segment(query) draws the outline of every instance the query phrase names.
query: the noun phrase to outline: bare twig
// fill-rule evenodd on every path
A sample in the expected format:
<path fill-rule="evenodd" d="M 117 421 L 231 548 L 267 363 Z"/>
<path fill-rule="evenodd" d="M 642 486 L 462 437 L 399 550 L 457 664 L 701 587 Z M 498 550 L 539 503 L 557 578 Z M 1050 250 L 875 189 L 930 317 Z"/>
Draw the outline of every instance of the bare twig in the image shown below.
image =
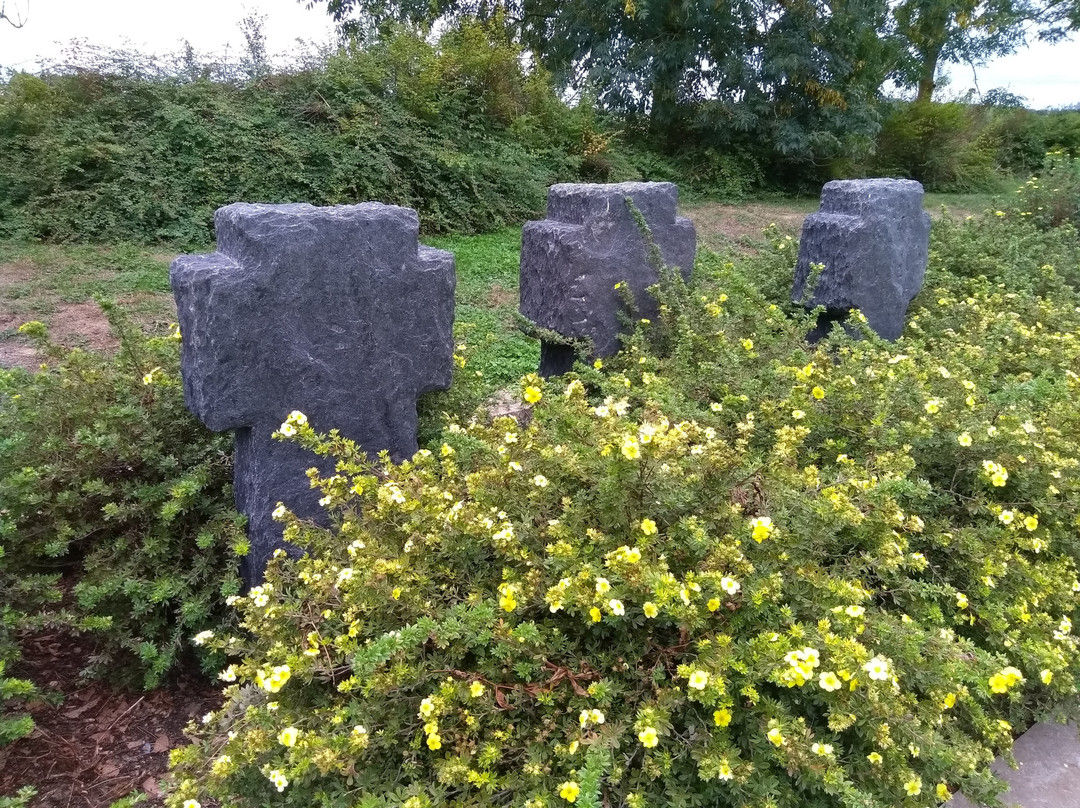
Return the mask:
<path fill-rule="evenodd" d="M 109 725 L 105 730 L 106 733 L 113 728 L 120 720 L 126 716 L 146 698 L 143 695 Z"/>
<path fill-rule="evenodd" d="M 14 18 L 7 12 L 6 5 L 6 0 L 0 0 L 0 20 L 4 20 L 14 28 L 22 28 L 26 23 L 29 13 L 29 0 L 27 0 L 27 5 L 25 14 L 18 11 L 17 5 Z"/>

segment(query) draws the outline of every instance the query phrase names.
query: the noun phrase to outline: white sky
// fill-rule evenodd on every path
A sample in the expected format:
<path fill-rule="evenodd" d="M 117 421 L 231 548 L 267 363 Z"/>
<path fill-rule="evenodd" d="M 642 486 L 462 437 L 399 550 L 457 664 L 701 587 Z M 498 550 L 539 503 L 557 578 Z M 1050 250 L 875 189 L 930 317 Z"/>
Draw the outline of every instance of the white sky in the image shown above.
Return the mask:
<path fill-rule="evenodd" d="M 244 42 L 236 24 L 250 11 L 266 14 L 265 32 L 271 54 L 289 51 L 297 37 L 322 43 L 331 39 L 332 25 L 323 5 L 310 10 L 294 0 L 75 0 L 0 0 L 11 16 L 28 10 L 26 27 L 16 30 L 0 21 L 0 66 L 33 69 L 36 57 L 54 58 L 60 55 L 63 45 L 75 38 L 85 38 L 91 44 L 107 46 L 130 45 L 149 52 L 177 51 L 185 38 L 200 52 L 222 51 L 228 43 L 233 50 Z M 1080 103 L 1080 39 L 1053 46 L 1038 43 L 1015 55 L 1001 58 L 977 71 L 979 88 L 984 92 L 1000 87 L 1027 98 L 1029 106 L 1040 108 Z M 945 95 L 956 96 L 973 85 L 971 68 L 955 67 Z"/>

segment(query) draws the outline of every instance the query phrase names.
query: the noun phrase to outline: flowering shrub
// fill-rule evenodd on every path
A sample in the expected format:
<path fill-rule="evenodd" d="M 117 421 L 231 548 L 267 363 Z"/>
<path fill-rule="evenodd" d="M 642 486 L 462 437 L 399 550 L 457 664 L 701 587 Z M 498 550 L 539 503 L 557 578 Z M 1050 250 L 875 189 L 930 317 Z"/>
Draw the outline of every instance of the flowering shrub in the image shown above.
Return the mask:
<path fill-rule="evenodd" d="M 367 461 L 349 440 L 314 433 L 301 413 L 293 413 L 278 435 L 337 460 L 333 476 L 309 473 L 334 519 L 332 530 L 315 529 L 278 507 L 287 538 L 309 551 L 297 561 L 278 554 L 264 584 L 233 600 L 246 632 L 202 634 L 201 641 L 229 655 L 225 706 L 191 728 L 194 744 L 173 754 L 176 808 L 213 798 L 238 806 L 668 806 L 935 806 L 959 788 L 978 800 L 996 792 L 986 766 L 1030 722 L 1074 694 L 1080 663 L 1073 626 L 1080 597 L 1075 526 L 1080 502 L 1078 301 L 1036 249 L 1001 272 L 1040 273 L 1052 293 L 1022 296 L 984 277 L 953 273 L 941 258 L 960 255 L 971 235 L 961 227 L 936 236 L 934 264 L 905 338 L 894 344 L 836 333 L 814 348 L 804 343 L 812 317 L 788 314 L 757 292 L 756 277 L 776 267 L 791 275 L 790 248 L 743 269 L 706 255 L 698 264 L 699 287 L 660 289 L 661 318 L 641 324 L 621 355 L 558 380 L 523 379 L 521 396 L 534 404 L 531 421 L 450 419 L 441 439 L 402 465 Z M 988 238 L 1013 238 L 1012 223 L 991 220 Z"/>
<path fill-rule="evenodd" d="M 1015 214 L 1021 217 L 1029 217 L 1041 228 L 1057 227 L 1069 221 L 1075 226 L 1080 220 L 1080 157 L 1071 157 L 1059 148 L 1047 153 L 1040 175 L 1031 178 L 1019 189 Z"/>
<path fill-rule="evenodd" d="M 122 345 L 115 358 L 51 345 L 42 323 L 29 323 L 20 330 L 35 340 L 49 370 L 31 375 L 21 371 L 0 371 L 0 544 L 7 553 L 0 561 L 2 599 L 5 623 L 26 626 L 44 609 L 48 621 L 96 631 L 101 642 L 95 658 L 98 668 L 141 673 L 146 687 L 155 686 L 190 646 L 186 640 L 197 628 L 224 617 L 223 598 L 238 589 L 237 554 L 247 549 L 241 519 L 232 509 L 230 444 L 227 436 L 211 435 L 185 410 L 179 376 L 178 341 L 168 338 L 144 339 L 115 308 L 106 304 L 106 311 Z M 48 602 L 59 600 L 58 580 L 62 572 L 72 572 L 71 598 L 62 613 Z M 0 626 L 0 652 L 4 645 L 4 629 Z"/>

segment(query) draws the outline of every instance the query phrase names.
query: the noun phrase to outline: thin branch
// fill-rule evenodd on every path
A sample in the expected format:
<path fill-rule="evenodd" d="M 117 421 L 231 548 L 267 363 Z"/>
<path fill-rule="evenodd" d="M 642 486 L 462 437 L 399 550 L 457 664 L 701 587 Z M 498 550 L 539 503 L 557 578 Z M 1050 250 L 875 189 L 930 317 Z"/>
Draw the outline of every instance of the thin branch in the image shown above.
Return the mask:
<path fill-rule="evenodd" d="M 29 0 L 27 0 L 27 6 L 25 14 L 19 12 L 16 5 L 16 15 L 15 19 L 6 12 L 6 0 L 0 0 L 0 20 L 6 21 L 13 27 L 17 29 L 24 27 L 28 18 L 29 12 Z"/>

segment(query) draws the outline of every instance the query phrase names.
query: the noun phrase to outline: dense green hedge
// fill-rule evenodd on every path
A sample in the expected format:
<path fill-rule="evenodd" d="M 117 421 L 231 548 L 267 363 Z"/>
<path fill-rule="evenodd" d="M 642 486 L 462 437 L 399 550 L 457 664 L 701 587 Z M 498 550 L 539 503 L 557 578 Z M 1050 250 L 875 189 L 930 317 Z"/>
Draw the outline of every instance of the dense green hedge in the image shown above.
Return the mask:
<path fill-rule="evenodd" d="M 417 208 L 427 231 L 472 232 L 522 220 L 542 210 L 547 185 L 558 179 L 573 180 L 589 172 L 588 158 L 604 143 L 594 135 L 590 108 L 573 111 L 560 102 L 543 72 L 523 69 L 519 51 L 476 24 L 445 35 L 438 48 L 405 32 L 373 50 L 331 56 L 323 69 L 268 77 L 241 85 L 204 79 L 135 77 L 87 72 L 41 77 L 17 73 L 0 92 L 0 237 L 205 244 L 212 240 L 211 217 L 217 207 L 238 200 L 332 204 L 375 200 Z"/>

